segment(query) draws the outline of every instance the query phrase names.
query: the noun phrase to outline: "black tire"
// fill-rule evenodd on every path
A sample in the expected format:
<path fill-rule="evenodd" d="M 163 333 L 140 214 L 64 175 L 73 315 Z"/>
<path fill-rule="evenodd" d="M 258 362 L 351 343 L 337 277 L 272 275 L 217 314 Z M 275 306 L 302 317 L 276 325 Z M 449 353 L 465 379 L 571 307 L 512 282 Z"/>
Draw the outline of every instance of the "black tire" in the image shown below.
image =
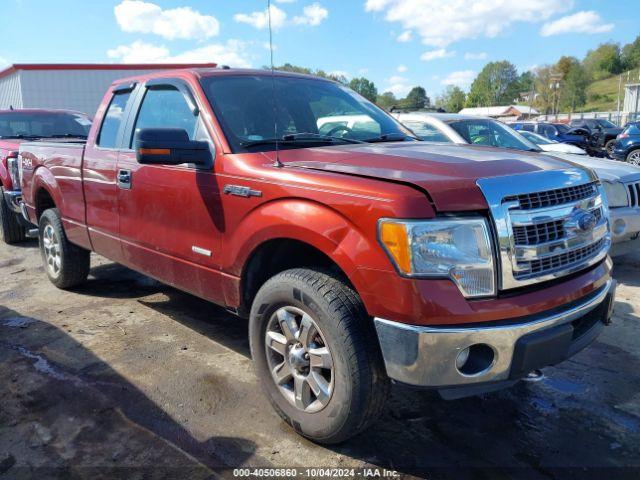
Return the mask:
<path fill-rule="evenodd" d="M 14 244 L 22 242 L 26 240 L 25 228 L 20 223 L 15 212 L 11 210 L 4 197 L 4 188 L 0 187 L 0 235 L 5 244 Z"/>
<path fill-rule="evenodd" d="M 86 281 L 90 268 L 90 252 L 68 241 L 62 223 L 58 209 L 54 208 L 45 211 L 42 215 L 39 222 L 39 245 L 45 270 L 51 282 L 57 287 L 61 289 L 68 289 L 78 285 Z M 50 265 L 46 250 L 47 241 L 45 239 L 48 233 L 53 234 L 57 244 L 55 257 L 59 259 L 57 272 Z"/>
<path fill-rule="evenodd" d="M 249 328 L 251 351 L 257 375 L 269 400 L 280 416 L 300 434 L 318 443 L 333 444 L 341 442 L 369 427 L 381 413 L 388 395 L 390 383 L 385 371 L 379 345 L 372 320 L 367 314 L 359 297 L 355 291 L 333 275 L 308 269 L 292 269 L 278 274 L 265 283 L 257 294 L 251 309 Z M 297 309 L 312 317 L 333 357 L 333 391 L 325 406 L 321 410 L 311 413 L 301 410 L 285 397 L 273 378 L 267 356 L 270 351 L 265 345 L 267 328 L 276 312 L 284 307 Z"/>
<path fill-rule="evenodd" d="M 613 153 L 616 141 L 616 139 L 613 139 L 606 142 L 605 147 L 605 152 L 607 157 L 611 159 L 612 157 L 613 159 Z"/>

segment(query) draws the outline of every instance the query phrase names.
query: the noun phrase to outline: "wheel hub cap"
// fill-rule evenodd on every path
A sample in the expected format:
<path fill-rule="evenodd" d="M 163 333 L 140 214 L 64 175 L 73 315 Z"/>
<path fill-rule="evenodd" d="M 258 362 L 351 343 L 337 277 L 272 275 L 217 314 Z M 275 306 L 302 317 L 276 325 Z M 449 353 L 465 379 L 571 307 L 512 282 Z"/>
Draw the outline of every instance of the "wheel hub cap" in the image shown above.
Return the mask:
<path fill-rule="evenodd" d="M 269 320 L 265 335 L 266 355 L 272 377 L 282 395 L 293 405 L 300 410 L 311 413 L 319 411 L 327 405 L 332 395 L 334 386 L 334 368 L 332 354 L 317 324 L 307 313 L 295 307 L 284 307 L 277 310 Z"/>
<path fill-rule="evenodd" d="M 57 277 L 59 275 L 61 267 L 61 248 L 58 236 L 51 225 L 47 225 L 44 229 L 42 237 L 43 251 L 46 267 L 49 272 L 53 277 Z"/>

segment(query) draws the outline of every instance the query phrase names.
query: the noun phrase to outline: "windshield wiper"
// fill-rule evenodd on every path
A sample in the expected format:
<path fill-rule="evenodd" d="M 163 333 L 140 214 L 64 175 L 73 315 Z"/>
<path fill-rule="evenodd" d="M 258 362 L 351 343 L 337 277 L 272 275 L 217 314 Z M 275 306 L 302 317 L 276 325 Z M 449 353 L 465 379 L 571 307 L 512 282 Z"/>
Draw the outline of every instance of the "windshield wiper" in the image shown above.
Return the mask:
<path fill-rule="evenodd" d="M 409 138 L 416 141 L 424 141 L 417 137 L 413 137 L 413 136 L 400 133 L 389 133 L 387 134 L 383 134 L 377 137 L 363 140 L 368 143 L 372 143 L 391 142 L 403 141 Z"/>
<path fill-rule="evenodd" d="M 28 135 L 21 134 L 17 135 L 12 135 L 0 136 L 0 138 L 5 139 L 37 139 L 41 138 L 41 136 L 33 135 Z"/>
<path fill-rule="evenodd" d="M 285 135 L 280 138 L 267 138 L 258 140 L 241 142 L 240 145 L 244 147 L 250 147 L 262 145 L 281 144 L 288 145 L 298 143 L 315 143 L 332 144 L 337 141 L 341 141 L 347 143 L 365 143 L 365 142 L 358 140 L 342 138 L 310 133 L 298 133 L 294 134 L 289 134 Z"/>
<path fill-rule="evenodd" d="M 72 134 L 68 133 L 66 134 L 57 134 L 44 137 L 42 138 L 71 138 L 88 139 L 87 135 L 77 134 Z"/>

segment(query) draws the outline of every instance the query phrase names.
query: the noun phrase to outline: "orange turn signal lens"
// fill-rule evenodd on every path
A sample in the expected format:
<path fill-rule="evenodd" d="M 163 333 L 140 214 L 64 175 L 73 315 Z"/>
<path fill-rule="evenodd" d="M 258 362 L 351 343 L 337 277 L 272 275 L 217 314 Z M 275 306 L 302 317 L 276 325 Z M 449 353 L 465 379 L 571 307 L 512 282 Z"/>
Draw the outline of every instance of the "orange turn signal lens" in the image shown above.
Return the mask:
<path fill-rule="evenodd" d="M 380 224 L 380 237 L 382 242 L 400 270 L 405 274 L 411 273 L 411 257 L 409 245 L 407 226 L 401 223 L 385 222 Z"/>
<path fill-rule="evenodd" d="M 144 148 L 140 148 L 138 152 L 142 155 L 170 155 L 172 150 L 168 149 L 162 149 Z"/>

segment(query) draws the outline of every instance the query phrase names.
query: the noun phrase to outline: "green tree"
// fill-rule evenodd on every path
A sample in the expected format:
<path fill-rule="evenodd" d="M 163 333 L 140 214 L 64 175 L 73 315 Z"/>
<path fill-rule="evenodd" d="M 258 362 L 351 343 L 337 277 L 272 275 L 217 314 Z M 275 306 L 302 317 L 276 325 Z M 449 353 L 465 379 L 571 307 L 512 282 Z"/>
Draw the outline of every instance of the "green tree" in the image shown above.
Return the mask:
<path fill-rule="evenodd" d="M 622 50 L 621 54 L 621 58 L 624 70 L 629 70 L 634 69 L 640 66 L 640 34 L 633 42 L 625 45 Z"/>
<path fill-rule="evenodd" d="M 514 65 L 505 60 L 504 61 L 490 62 L 484 67 L 473 82 L 470 89 L 466 102 L 467 106 L 471 107 L 503 105 L 512 103 L 518 92 L 518 74 Z"/>
<path fill-rule="evenodd" d="M 375 84 L 371 81 L 363 77 L 358 78 L 353 78 L 349 83 L 349 87 L 367 99 L 372 102 L 376 102 L 378 97 L 378 92 Z"/>
<path fill-rule="evenodd" d="M 615 74 L 623 72 L 623 63 L 619 45 L 615 43 L 603 43 L 594 50 L 590 50 L 584 59 L 583 64 L 589 76 L 595 80 L 603 79 Z"/>
<path fill-rule="evenodd" d="M 437 98 L 435 106 L 451 113 L 457 113 L 464 107 L 466 99 L 466 94 L 460 87 L 449 85 L 443 94 Z"/>
<path fill-rule="evenodd" d="M 582 106 L 586 103 L 587 97 L 586 90 L 590 82 L 589 77 L 586 70 L 581 63 L 576 60 L 568 69 L 563 79 L 561 86 L 561 92 L 559 100 L 560 109 L 564 111 L 573 111 L 578 107 Z"/>
<path fill-rule="evenodd" d="M 403 107 L 413 109 L 422 109 L 430 107 L 430 99 L 427 95 L 426 91 L 422 86 L 413 87 L 405 99 L 401 103 Z"/>
<path fill-rule="evenodd" d="M 398 100 L 392 92 L 384 92 L 383 94 L 378 96 L 377 99 L 376 104 L 380 107 L 386 110 L 390 110 L 394 106 L 398 105 Z"/>

